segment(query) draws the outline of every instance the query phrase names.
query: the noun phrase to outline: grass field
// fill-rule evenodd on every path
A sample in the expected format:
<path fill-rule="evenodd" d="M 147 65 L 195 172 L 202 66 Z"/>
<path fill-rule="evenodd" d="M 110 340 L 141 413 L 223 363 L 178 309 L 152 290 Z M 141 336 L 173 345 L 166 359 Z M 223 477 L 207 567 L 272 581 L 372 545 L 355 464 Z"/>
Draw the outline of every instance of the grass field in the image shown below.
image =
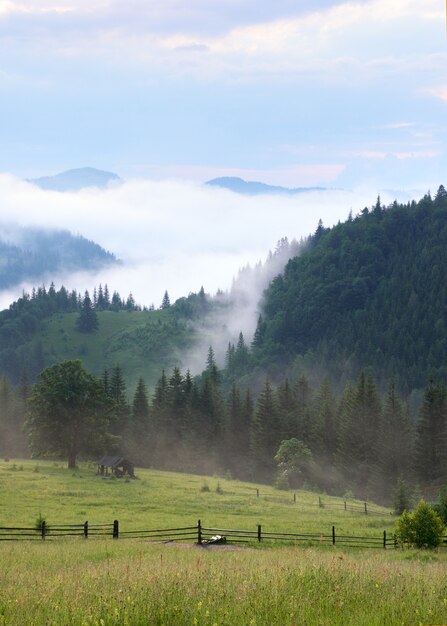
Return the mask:
<path fill-rule="evenodd" d="M 195 337 L 193 331 L 177 321 L 164 310 L 154 311 L 104 311 L 98 313 L 99 327 L 97 332 L 87 335 L 78 331 L 76 327 L 77 313 L 63 314 L 56 314 L 43 322 L 43 330 L 35 337 L 42 340 L 45 354 L 45 365 L 56 363 L 68 359 L 82 358 L 84 367 L 94 375 L 101 376 L 105 367 L 111 368 L 117 365 L 121 366 L 129 388 L 129 394 L 133 394 L 139 377 L 143 377 L 149 386 L 153 387 L 160 376 L 163 368 L 169 371 L 175 366 L 180 364 L 180 359 L 192 345 Z M 205 365 L 206 354 L 202 357 Z"/>
<path fill-rule="evenodd" d="M 447 554 L 443 552 L 341 549 L 328 545 L 306 546 L 201 548 L 193 545 L 159 544 L 138 540 L 73 539 L 27 542 L 0 542 L 0 625 L 163 625 L 276 626 L 320 625 L 447 624 Z M 294 505 L 292 495 L 259 485 L 260 497 L 256 497 L 255 485 L 211 477 L 206 479 L 211 491 L 202 493 L 203 477 L 138 469 L 139 481 L 103 480 L 95 476 L 95 468 L 84 465 L 74 473 L 53 462 L 11 460 L 0 462 L 0 525 L 33 524 L 40 512 L 50 523 L 88 521 L 95 524 L 119 519 L 121 528 L 154 527 L 195 524 L 200 517 L 206 524 L 252 529 L 257 523 L 274 530 L 320 532 L 334 524 L 344 532 L 372 535 L 393 527 L 394 520 L 385 509 L 383 516 L 368 516 L 317 507 L 318 494 L 300 491 Z M 324 504 L 336 503 L 337 499 L 321 496 Z M 224 493 L 215 492 L 218 480 Z"/>
<path fill-rule="evenodd" d="M 297 532 L 330 532 L 333 524 L 338 532 L 347 534 L 378 535 L 382 530 L 392 530 L 395 521 L 387 508 L 374 507 L 383 511 L 383 516 L 355 514 L 331 509 L 330 504 L 342 504 L 342 499 L 322 495 L 323 508 L 318 508 L 318 494 L 307 491 L 296 491 L 296 505 L 291 492 L 278 491 L 271 487 L 214 477 L 206 478 L 199 476 L 143 469 L 135 470 L 139 480 L 104 480 L 96 475 L 96 465 L 83 464 L 74 472 L 67 470 L 64 464 L 47 461 L 0 460 L 0 525 L 30 525 L 41 514 L 49 524 L 78 522 L 103 523 L 119 519 L 121 529 L 162 528 L 195 525 L 200 518 L 206 526 L 230 528 L 255 529 L 259 523 L 267 530 Z M 206 482 L 210 492 L 201 491 Z M 219 483 L 222 493 L 215 491 Z M 257 487 L 261 497 L 255 496 Z"/>

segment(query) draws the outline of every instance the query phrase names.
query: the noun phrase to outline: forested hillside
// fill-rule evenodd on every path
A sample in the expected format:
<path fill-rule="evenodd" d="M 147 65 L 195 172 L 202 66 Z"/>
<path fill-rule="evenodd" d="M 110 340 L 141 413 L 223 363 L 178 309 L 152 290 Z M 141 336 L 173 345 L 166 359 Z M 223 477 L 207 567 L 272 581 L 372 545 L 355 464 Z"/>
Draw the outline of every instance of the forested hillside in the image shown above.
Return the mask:
<path fill-rule="evenodd" d="M 380 201 L 369 211 L 366 207 L 358 216 L 327 230 L 321 223 L 302 254 L 289 261 L 283 274 L 274 279 L 265 294 L 262 309 L 262 319 L 256 335 L 251 364 L 271 368 L 272 364 L 290 366 L 299 354 L 302 363 L 319 368 L 321 375 L 328 375 L 337 383 L 353 377 L 360 368 L 370 367 L 383 388 L 390 377 L 394 378 L 399 389 L 406 394 L 415 388 L 423 388 L 429 376 L 445 379 L 447 372 L 446 308 L 447 304 L 447 193 L 441 185 L 434 199 L 427 195 L 421 200 L 407 205 L 395 203 L 388 208 L 381 206 Z"/>
<path fill-rule="evenodd" d="M 4 229 L 0 241 L 0 290 L 26 281 L 41 281 L 46 277 L 64 272 L 98 269 L 109 266 L 118 262 L 115 256 L 94 242 L 79 235 L 73 235 L 67 231 L 54 231 L 28 228 L 22 229 Z"/>

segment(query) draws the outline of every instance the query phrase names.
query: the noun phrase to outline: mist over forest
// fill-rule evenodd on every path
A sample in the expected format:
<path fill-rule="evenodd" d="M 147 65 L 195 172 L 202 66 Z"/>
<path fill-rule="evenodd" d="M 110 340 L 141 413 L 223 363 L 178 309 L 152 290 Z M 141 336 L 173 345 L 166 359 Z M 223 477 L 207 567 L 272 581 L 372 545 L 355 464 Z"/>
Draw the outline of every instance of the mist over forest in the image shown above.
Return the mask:
<path fill-rule="evenodd" d="M 447 435 L 446 339 L 444 330 L 445 288 L 447 193 L 442 184 L 433 198 L 429 193 L 417 202 L 383 204 L 381 199 L 329 229 L 320 221 L 313 234 L 299 241 L 282 238 L 264 262 L 242 268 L 228 291 L 209 294 L 203 289 L 172 301 L 166 289 L 160 306 L 140 306 L 131 293 L 127 297 L 101 283 L 93 292 L 40 287 L 24 295 L 0 315 L 0 368 L 3 375 L 2 454 L 22 454 L 27 450 L 22 429 L 32 383 L 39 380 L 39 371 L 67 359 L 79 359 L 94 373 L 116 405 L 116 415 L 110 426 L 118 453 L 132 456 L 141 465 L 202 473 L 223 472 L 239 478 L 268 482 L 279 481 L 275 456 L 283 441 L 296 440 L 306 449 L 307 461 L 297 476 L 282 477 L 286 486 L 300 485 L 340 493 L 348 487 L 359 496 L 389 502 L 398 480 L 405 479 L 409 485 L 431 486 L 444 478 L 447 462 L 441 443 Z"/>

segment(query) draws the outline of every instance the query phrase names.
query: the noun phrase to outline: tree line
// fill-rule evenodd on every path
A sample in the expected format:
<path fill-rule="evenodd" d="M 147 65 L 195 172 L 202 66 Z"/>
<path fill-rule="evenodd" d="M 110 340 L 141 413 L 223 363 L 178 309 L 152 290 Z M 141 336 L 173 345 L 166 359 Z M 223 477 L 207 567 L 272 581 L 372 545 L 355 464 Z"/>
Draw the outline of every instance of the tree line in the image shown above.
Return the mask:
<path fill-rule="evenodd" d="M 163 371 L 151 395 L 141 378 L 132 399 L 128 395 L 122 369 L 118 366 L 105 370 L 100 380 L 84 372 L 80 361 L 69 361 L 46 368 L 33 388 L 24 379 L 14 391 L 4 376 L 0 382 L 0 452 L 3 456 L 22 455 L 27 447 L 22 426 L 27 415 L 25 428 L 32 453 L 67 457 L 73 467 L 79 456 L 86 458 L 105 452 L 126 455 L 137 465 L 208 474 L 216 472 L 240 479 L 277 484 L 282 487 L 309 487 L 341 495 L 348 490 L 359 497 L 389 502 L 399 481 L 414 487 L 442 485 L 447 475 L 447 388 L 445 383 L 431 381 L 427 384 L 418 416 L 414 420 L 391 379 L 386 393 L 382 396 L 371 373 L 361 371 L 356 381 L 348 384 L 342 394 L 335 394 L 327 379 L 313 387 L 303 373 L 294 381 L 285 379 L 275 387 L 267 378 L 256 397 L 250 388 L 242 388 L 234 381 L 227 392 L 224 382 L 224 372 L 217 367 L 211 347 L 204 372 L 196 377 L 175 367 L 169 375 Z"/>
<path fill-rule="evenodd" d="M 78 313 L 77 327 L 82 332 L 92 332 L 97 328 L 98 322 L 96 313 L 100 311 L 135 311 L 142 310 L 131 293 L 125 299 L 116 291 L 110 292 L 107 284 L 94 289 L 91 297 L 87 289 L 82 296 L 77 290 L 68 291 L 63 285 L 58 291 L 52 282 L 48 289 L 44 286 L 32 289 L 31 293 L 24 292 L 20 298 L 0 313 L 0 373 L 6 374 L 13 383 L 17 385 L 26 368 L 28 377 L 32 380 L 36 380 L 38 373 L 42 371 L 45 365 L 42 342 L 40 339 L 33 342 L 33 338 L 39 331 L 42 321 L 55 314 Z"/>

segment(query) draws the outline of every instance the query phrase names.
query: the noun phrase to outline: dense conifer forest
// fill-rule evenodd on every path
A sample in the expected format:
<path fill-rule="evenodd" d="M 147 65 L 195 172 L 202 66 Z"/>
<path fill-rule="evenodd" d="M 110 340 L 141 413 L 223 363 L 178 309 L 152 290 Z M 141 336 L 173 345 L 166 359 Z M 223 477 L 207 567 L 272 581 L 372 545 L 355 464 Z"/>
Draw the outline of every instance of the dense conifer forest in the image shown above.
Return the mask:
<path fill-rule="evenodd" d="M 447 344 L 446 321 L 447 285 L 447 193 L 442 185 L 433 200 L 428 193 L 422 200 L 403 205 L 396 202 L 389 207 L 382 206 L 379 199 L 372 209 L 365 208 L 358 216 L 329 229 L 320 224 L 302 254 L 289 261 L 283 274 L 274 279 L 266 292 L 262 309 L 262 324 L 258 330 L 253 358 L 254 363 L 269 366 L 283 362 L 290 364 L 297 355 L 304 356 L 309 364 L 315 363 L 336 382 L 350 378 L 361 368 L 370 367 L 383 388 L 390 377 L 394 378 L 399 389 L 405 394 L 424 386 L 429 376 L 445 379 L 447 372 Z"/>

